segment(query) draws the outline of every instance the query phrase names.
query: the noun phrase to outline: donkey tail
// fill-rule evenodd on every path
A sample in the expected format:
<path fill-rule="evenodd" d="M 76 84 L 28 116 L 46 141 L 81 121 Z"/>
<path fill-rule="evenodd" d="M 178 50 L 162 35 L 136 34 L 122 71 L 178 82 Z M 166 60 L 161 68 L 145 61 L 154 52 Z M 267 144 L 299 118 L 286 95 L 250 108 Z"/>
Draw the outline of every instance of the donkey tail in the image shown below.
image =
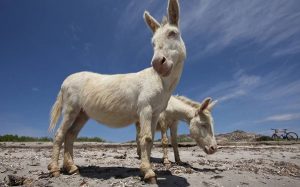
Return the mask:
<path fill-rule="evenodd" d="M 58 121 L 61 114 L 62 108 L 62 92 L 60 91 L 54 104 L 51 111 L 50 118 L 50 123 L 48 131 L 51 132 L 52 132 L 55 127 L 56 127 L 57 121 Z"/>

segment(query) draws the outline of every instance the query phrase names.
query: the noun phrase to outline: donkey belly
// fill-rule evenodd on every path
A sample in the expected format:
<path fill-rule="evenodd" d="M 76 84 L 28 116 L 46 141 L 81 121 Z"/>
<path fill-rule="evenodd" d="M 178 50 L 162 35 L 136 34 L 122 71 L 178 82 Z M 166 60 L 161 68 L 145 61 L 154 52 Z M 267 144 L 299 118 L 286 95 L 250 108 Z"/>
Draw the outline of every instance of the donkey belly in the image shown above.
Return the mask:
<path fill-rule="evenodd" d="M 131 124 L 136 122 L 137 121 L 137 117 L 135 113 L 131 113 L 129 112 L 127 113 L 115 111 L 107 111 L 101 110 L 99 111 L 86 111 L 89 117 L 95 120 L 100 123 L 110 127 L 116 128 L 120 128 L 128 126 Z"/>
<path fill-rule="evenodd" d="M 101 123 L 111 127 L 124 127 L 136 122 L 138 117 L 137 118 L 136 99 L 132 95 L 124 94 L 118 94 L 118 90 L 109 94 L 103 93 L 95 97 L 88 97 L 84 99 L 85 101 L 83 105 L 83 109 L 87 114 L 91 118 Z"/>
<path fill-rule="evenodd" d="M 89 117 L 103 124 L 108 126 L 117 128 L 120 127 L 124 127 L 136 122 L 138 118 L 134 101 L 125 96 L 122 96 L 118 95 L 118 97 L 117 97 L 112 94 L 112 95 L 99 98 L 93 101 L 93 99 L 89 102 L 84 105 L 83 106 L 84 111 L 86 112 Z"/>

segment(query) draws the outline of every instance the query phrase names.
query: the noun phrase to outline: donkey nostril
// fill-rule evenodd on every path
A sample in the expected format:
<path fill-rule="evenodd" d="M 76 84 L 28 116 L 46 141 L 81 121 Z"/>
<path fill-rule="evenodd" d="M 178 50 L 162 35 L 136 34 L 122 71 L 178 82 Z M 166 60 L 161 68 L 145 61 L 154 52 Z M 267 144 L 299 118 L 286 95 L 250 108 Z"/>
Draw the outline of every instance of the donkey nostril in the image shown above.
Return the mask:
<path fill-rule="evenodd" d="M 166 62 L 166 58 L 164 56 L 161 61 L 161 65 L 162 64 Z"/>
<path fill-rule="evenodd" d="M 213 151 L 216 149 L 214 148 L 216 147 L 212 146 L 209 148 Z"/>

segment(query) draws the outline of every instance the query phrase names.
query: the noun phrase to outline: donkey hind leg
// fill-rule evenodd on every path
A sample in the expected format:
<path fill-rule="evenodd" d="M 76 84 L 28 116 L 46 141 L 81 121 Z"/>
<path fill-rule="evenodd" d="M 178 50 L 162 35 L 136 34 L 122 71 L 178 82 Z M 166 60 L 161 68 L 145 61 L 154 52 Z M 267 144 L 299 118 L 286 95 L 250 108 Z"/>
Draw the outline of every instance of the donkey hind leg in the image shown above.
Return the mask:
<path fill-rule="evenodd" d="M 141 153 L 140 138 L 141 140 L 140 134 L 141 128 L 140 127 L 140 123 L 138 122 L 134 125 L 136 125 L 136 137 L 137 151 L 138 158 L 141 159 Z"/>
<path fill-rule="evenodd" d="M 140 125 L 141 129 L 140 134 L 141 157 L 141 164 L 140 169 L 144 176 L 144 180 L 148 183 L 156 184 L 157 183 L 155 174 L 151 167 L 150 161 L 151 149 L 153 145 L 153 141 L 157 122 L 158 120 L 158 116 L 152 117 L 150 112 L 150 116 L 149 117 L 149 112 L 143 112 L 140 117 Z"/>
<path fill-rule="evenodd" d="M 170 164 L 170 162 L 168 158 L 168 147 L 169 143 L 168 142 L 167 129 L 164 125 L 166 124 L 161 124 L 161 140 L 163 151 L 163 164 L 167 166 L 171 165 Z"/>
<path fill-rule="evenodd" d="M 79 110 L 75 110 L 75 109 L 69 106 L 70 107 L 66 107 L 66 108 L 64 111 L 63 119 L 59 128 L 56 133 L 53 144 L 53 149 L 51 161 L 49 165 L 48 164 L 48 169 L 53 176 L 56 177 L 60 175 L 60 170 L 58 162 L 59 158 L 60 151 L 62 144 L 64 140 L 65 135 L 68 130 L 72 125 L 76 118 L 79 112 Z"/>
<path fill-rule="evenodd" d="M 74 164 L 73 151 L 73 146 L 74 142 L 78 135 L 80 131 L 85 124 L 88 120 L 89 119 L 87 115 L 82 111 L 78 114 L 78 115 L 76 119 L 73 124 L 67 132 L 64 140 L 64 155 L 63 168 L 70 174 L 79 173 L 78 167 Z"/>

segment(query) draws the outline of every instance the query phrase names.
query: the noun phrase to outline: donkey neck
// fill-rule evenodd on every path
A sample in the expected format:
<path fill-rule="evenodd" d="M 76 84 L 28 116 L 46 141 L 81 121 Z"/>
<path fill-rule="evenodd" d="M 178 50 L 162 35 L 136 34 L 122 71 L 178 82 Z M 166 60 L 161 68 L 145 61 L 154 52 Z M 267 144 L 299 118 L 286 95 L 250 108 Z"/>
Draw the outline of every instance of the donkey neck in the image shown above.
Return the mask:
<path fill-rule="evenodd" d="M 173 91 L 176 87 L 181 77 L 182 72 L 184 63 L 184 61 L 180 61 L 182 62 L 179 62 L 174 66 L 172 71 L 170 75 L 166 77 L 161 77 L 162 82 L 165 89 L 171 93 L 173 92 Z"/>
<path fill-rule="evenodd" d="M 191 119 L 195 116 L 195 108 L 191 106 L 186 103 L 183 102 L 176 98 L 176 97 L 173 96 L 170 98 L 169 105 L 171 104 L 170 110 L 171 108 L 173 115 L 171 116 L 177 120 L 185 121 L 189 123 Z M 168 107 L 169 109 L 169 106 Z"/>

